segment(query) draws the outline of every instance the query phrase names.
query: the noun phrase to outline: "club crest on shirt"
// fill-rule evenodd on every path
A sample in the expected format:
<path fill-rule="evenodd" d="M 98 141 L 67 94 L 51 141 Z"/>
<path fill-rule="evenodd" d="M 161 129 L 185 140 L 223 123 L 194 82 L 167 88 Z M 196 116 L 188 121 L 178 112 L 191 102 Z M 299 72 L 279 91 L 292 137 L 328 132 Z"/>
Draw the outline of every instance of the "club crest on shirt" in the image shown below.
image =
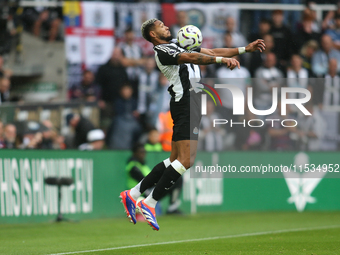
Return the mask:
<path fill-rule="evenodd" d="M 171 49 L 170 51 L 169 49 L 169 54 L 172 55 L 174 55 L 176 52 L 176 50 Z"/>

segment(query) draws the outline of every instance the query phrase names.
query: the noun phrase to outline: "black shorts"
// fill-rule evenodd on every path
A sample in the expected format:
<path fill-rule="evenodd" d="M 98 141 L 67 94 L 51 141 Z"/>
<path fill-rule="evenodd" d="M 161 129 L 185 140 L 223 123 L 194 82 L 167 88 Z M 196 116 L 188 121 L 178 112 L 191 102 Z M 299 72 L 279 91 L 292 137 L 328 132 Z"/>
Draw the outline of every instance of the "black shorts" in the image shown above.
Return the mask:
<path fill-rule="evenodd" d="M 173 128 L 173 132 L 172 141 L 189 140 L 198 140 L 199 127 L 201 118 L 201 92 L 189 97 L 183 97 L 180 101 L 176 102 L 173 98 L 170 102 L 170 110 L 174 125 Z M 191 91 L 193 92 L 189 94 L 193 94 L 195 92 Z"/>

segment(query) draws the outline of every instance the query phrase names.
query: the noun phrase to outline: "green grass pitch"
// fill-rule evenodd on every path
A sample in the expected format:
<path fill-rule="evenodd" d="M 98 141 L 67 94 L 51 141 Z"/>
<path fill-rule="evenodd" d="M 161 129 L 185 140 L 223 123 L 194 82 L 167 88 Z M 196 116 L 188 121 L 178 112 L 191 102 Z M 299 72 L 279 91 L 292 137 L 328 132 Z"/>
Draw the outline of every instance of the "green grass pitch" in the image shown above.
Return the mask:
<path fill-rule="evenodd" d="M 310 255 L 325 255 L 340 254 L 340 212 L 306 212 L 302 213 L 292 212 L 237 212 L 232 213 L 201 213 L 196 215 L 178 216 L 159 216 L 160 232 L 153 231 L 145 222 L 138 222 L 137 225 L 130 224 L 126 218 L 112 219 L 86 220 L 78 222 L 48 223 L 12 225 L 0 225 L 0 254 L 30 254 L 34 255 L 43 254 L 94 254 L 98 255 L 117 254 L 208 254 L 269 255 L 280 254 L 293 255 L 297 254 Z"/>

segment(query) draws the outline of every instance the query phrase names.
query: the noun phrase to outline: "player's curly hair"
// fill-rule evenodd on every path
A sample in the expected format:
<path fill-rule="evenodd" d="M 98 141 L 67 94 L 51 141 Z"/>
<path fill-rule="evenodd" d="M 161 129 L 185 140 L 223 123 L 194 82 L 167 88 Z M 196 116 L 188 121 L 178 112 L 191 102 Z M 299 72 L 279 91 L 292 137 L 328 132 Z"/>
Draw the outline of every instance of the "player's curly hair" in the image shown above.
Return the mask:
<path fill-rule="evenodd" d="M 151 29 L 153 29 L 155 25 L 154 22 L 158 20 L 159 19 L 153 18 L 154 19 L 150 19 L 144 22 L 141 27 L 141 31 L 142 35 L 147 41 L 151 42 L 151 37 L 149 31 L 150 33 Z"/>

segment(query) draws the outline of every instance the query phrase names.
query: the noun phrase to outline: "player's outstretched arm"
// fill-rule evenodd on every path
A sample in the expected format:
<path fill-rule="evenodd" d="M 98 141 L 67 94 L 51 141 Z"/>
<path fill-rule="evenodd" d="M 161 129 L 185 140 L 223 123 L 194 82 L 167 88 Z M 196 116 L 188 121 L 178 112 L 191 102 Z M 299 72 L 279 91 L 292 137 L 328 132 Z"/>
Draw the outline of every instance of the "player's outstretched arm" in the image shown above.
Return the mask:
<path fill-rule="evenodd" d="M 248 52 L 253 52 L 257 50 L 261 52 L 263 52 L 264 51 L 266 46 L 265 45 L 263 40 L 262 39 L 258 39 L 253 42 L 249 43 L 246 47 L 232 48 L 221 48 L 209 49 L 203 48 L 201 49 L 201 53 L 213 56 L 231 57 Z"/>
<path fill-rule="evenodd" d="M 205 54 L 199 53 L 187 53 L 183 52 L 179 54 L 178 53 L 177 63 L 179 64 L 190 63 L 198 65 L 207 65 L 217 63 L 225 64 L 228 68 L 232 70 L 236 67 L 240 68 L 240 64 L 239 63 L 236 59 L 221 57 L 210 56 Z"/>

